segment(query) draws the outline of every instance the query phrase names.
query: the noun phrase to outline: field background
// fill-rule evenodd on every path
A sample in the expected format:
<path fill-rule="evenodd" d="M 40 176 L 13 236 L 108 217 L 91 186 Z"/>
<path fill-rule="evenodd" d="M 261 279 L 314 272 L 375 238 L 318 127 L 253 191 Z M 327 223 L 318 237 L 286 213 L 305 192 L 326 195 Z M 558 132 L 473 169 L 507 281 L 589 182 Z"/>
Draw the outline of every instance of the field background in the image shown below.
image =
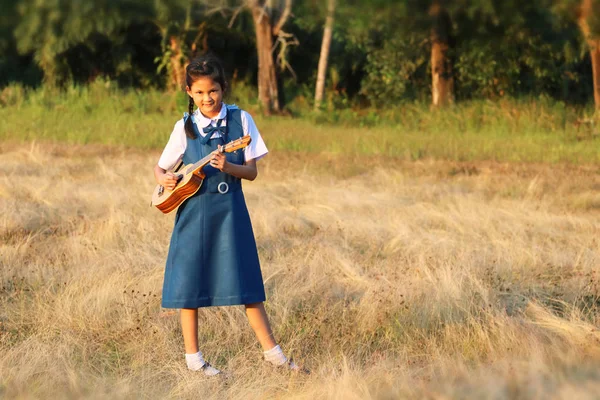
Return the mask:
<path fill-rule="evenodd" d="M 375 0 L 371 1 L 129 0 L 0 0 L 0 399 L 399 399 L 600 399 L 600 0 Z M 200 346 L 208 361 L 228 374 L 213 380 L 186 370 L 178 312 L 160 308 L 162 281 L 174 216 L 165 216 L 148 204 L 155 182 L 151 172 L 174 125 L 188 107 L 183 72 L 196 56 L 212 54 L 221 58 L 227 80 L 226 100 L 252 113 L 271 153 L 259 163 L 259 179 L 243 184 L 256 236 L 274 334 L 288 355 L 313 372 L 305 377 L 266 366 L 241 306 L 200 311 Z"/>
<path fill-rule="evenodd" d="M 241 307 L 206 309 L 200 312 L 200 343 L 208 361 L 230 374 L 228 379 L 206 379 L 185 369 L 178 314 L 160 307 L 162 276 L 173 219 L 148 206 L 154 182 L 151 172 L 178 113 L 157 112 L 166 99 L 132 92 L 105 102 L 102 96 L 115 96 L 108 88 L 90 88 L 73 102 L 41 93 L 23 97 L 16 90 L 0 111 L 0 372 L 0 397 L 11 398 L 372 398 L 598 398 L 600 392 L 600 152 L 594 127 L 579 122 L 586 114 L 554 103 L 468 103 L 437 114 L 416 106 L 394 114 L 366 114 L 361 127 L 355 115 L 327 114 L 312 118 L 256 118 L 272 153 L 259 163 L 259 179 L 244 186 L 258 244 L 268 299 L 267 307 L 277 338 L 288 354 L 313 372 L 309 377 L 292 375 L 267 367 Z"/>

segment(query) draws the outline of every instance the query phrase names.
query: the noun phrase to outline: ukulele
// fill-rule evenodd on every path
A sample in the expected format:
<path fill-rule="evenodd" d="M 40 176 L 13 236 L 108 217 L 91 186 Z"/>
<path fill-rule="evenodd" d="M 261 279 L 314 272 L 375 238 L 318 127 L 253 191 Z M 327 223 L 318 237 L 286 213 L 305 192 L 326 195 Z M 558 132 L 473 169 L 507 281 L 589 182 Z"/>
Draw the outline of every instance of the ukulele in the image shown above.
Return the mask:
<path fill-rule="evenodd" d="M 173 190 L 169 190 L 165 188 L 160 184 L 155 187 L 152 197 L 151 205 L 153 205 L 166 215 L 175 210 L 186 200 L 197 192 L 200 188 L 206 175 L 202 170 L 210 161 L 214 152 L 191 165 L 184 165 L 175 171 L 178 178 L 178 182 Z M 228 153 L 247 147 L 251 140 L 250 136 L 242 136 L 244 137 L 232 141 L 218 148 L 215 152 Z"/>

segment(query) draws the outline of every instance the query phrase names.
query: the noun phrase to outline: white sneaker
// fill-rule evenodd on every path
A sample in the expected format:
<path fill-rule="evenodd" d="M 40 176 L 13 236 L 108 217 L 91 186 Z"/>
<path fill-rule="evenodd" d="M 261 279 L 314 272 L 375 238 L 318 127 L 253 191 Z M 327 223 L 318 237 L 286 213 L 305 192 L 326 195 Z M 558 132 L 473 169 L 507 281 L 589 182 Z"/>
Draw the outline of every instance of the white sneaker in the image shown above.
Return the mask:
<path fill-rule="evenodd" d="M 205 362 L 205 363 L 201 368 L 200 370 L 202 370 L 206 376 L 214 376 L 218 375 L 222 373 L 222 371 L 217 369 L 213 367 L 207 362 Z"/>
<path fill-rule="evenodd" d="M 276 366 L 279 368 L 288 370 L 292 372 L 307 375 L 311 374 L 309 370 L 296 364 L 293 360 L 290 359 L 285 362 Z"/>
<path fill-rule="evenodd" d="M 199 350 L 196 354 L 186 354 L 185 357 L 187 366 L 189 370 L 196 371 L 203 371 L 206 376 L 213 376 L 217 375 L 221 373 L 221 371 L 213 367 L 207 362 L 204 359 L 202 354 Z"/>

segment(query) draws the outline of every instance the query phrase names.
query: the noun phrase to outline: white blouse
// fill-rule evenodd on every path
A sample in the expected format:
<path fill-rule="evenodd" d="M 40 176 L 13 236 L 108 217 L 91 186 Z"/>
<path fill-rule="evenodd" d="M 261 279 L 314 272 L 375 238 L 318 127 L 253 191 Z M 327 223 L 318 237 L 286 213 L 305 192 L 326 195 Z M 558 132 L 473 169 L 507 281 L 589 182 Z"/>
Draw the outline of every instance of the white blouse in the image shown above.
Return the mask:
<path fill-rule="evenodd" d="M 179 160 L 185 152 L 187 145 L 187 141 L 185 132 L 183 119 L 177 121 L 172 132 L 169 140 L 163 151 L 158 163 L 159 167 L 169 171 Z M 241 119 L 244 136 L 249 135 L 251 138 L 251 143 L 244 149 L 245 160 L 248 161 L 254 159 L 258 160 L 267 154 L 268 150 L 250 114 L 241 109 Z M 219 115 L 211 119 L 204 116 L 197 110 L 194 112 L 192 117 L 197 125 L 202 136 L 206 135 L 201 129 L 210 125 L 216 126 L 219 119 L 224 119 L 221 126 L 226 126 L 226 108 L 224 103 Z M 217 138 L 221 136 L 218 131 L 213 134 L 211 138 Z"/>

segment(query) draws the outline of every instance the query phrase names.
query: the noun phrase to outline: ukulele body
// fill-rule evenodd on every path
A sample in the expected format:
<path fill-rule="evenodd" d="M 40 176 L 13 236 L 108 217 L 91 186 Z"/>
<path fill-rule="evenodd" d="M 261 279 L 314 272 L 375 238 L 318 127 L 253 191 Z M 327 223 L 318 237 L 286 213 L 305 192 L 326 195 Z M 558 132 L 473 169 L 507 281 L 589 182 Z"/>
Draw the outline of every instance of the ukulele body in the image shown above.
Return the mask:
<path fill-rule="evenodd" d="M 205 175 L 201 170 L 197 172 L 183 174 L 181 179 L 176 186 L 173 191 L 166 189 L 161 185 L 157 185 L 154 190 L 152 197 L 152 205 L 156 206 L 159 210 L 165 214 L 168 214 L 176 209 L 187 199 L 196 193 L 200 188 L 203 182 Z M 188 166 L 184 165 L 181 170 L 185 171 Z"/>
<path fill-rule="evenodd" d="M 156 207 L 165 214 L 167 214 L 175 210 L 187 199 L 196 193 L 200 188 L 206 175 L 202 170 L 205 166 L 209 164 L 214 152 L 213 152 L 195 163 L 181 166 L 181 159 L 174 169 L 170 171 L 181 177 L 174 190 L 170 191 L 159 184 L 155 188 L 152 195 L 151 205 Z M 251 136 L 244 136 L 219 147 L 215 152 L 224 153 L 230 153 L 248 146 L 251 142 Z"/>

